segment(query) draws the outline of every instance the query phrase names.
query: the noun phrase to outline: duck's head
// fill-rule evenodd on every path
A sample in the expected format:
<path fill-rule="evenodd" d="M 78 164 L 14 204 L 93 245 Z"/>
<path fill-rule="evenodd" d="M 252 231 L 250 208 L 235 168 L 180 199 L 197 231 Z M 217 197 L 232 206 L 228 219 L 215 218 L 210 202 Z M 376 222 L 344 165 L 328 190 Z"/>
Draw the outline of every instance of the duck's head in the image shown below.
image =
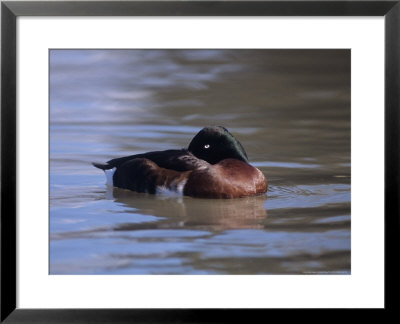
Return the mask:
<path fill-rule="evenodd" d="M 237 159 L 248 163 L 248 159 L 244 149 L 238 140 L 225 128 L 221 126 L 211 126 L 204 128 L 194 137 L 189 145 L 188 150 L 198 158 L 202 159 L 212 164 L 215 164 L 222 160 L 229 158 Z"/>

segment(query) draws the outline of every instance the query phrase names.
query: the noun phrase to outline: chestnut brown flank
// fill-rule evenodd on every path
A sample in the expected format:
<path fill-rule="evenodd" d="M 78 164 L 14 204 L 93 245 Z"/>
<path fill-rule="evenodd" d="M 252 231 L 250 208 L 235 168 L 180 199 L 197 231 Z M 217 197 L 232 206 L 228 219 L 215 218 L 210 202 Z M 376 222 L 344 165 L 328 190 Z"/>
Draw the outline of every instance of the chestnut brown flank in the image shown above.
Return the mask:
<path fill-rule="evenodd" d="M 249 196 L 267 192 L 267 181 L 261 171 L 247 163 L 234 159 L 226 159 L 215 165 L 211 165 L 206 169 L 192 171 L 189 177 L 184 190 L 184 195 L 207 198 L 235 198 Z"/>

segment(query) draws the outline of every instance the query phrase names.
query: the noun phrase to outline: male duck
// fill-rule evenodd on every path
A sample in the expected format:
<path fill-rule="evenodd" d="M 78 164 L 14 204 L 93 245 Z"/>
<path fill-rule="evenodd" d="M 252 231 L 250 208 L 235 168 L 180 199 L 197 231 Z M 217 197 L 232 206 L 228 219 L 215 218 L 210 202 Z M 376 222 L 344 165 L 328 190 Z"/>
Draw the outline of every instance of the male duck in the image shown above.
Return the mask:
<path fill-rule="evenodd" d="M 204 127 L 192 140 L 188 148 L 189 149 L 157 151 L 113 159 L 104 164 L 93 163 L 94 166 L 105 171 L 110 185 L 138 192 L 157 193 L 167 190 L 194 197 L 209 198 L 234 198 L 255 195 L 267 192 L 267 181 L 262 172 L 249 164 L 247 156 L 242 146 L 227 129 L 221 126 Z"/>

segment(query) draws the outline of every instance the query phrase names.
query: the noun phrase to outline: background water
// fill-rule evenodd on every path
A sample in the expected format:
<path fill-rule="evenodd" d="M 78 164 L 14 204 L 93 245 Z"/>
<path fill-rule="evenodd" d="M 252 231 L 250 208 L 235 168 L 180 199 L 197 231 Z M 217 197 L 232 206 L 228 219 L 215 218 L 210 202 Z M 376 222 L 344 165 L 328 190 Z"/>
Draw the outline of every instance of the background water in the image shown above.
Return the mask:
<path fill-rule="evenodd" d="M 350 51 L 346 50 L 51 50 L 50 58 L 50 274 L 261 274 L 350 273 Z M 104 172 L 91 166 L 92 161 L 103 162 L 116 157 L 156 150 L 187 147 L 193 136 L 205 125 L 222 125 L 228 128 L 243 145 L 251 163 L 265 174 L 269 183 L 268 195 L 230 200 L 199 199 L 188 197 L 157 196 L 106 187 Z"/>

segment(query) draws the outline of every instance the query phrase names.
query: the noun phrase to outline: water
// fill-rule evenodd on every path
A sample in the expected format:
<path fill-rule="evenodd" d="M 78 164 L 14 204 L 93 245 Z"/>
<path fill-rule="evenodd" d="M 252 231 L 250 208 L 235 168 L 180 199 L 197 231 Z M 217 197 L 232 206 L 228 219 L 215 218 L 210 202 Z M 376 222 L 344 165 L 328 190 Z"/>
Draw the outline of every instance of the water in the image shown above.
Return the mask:
<path fill-rule="evenodd" d="M 52 50 L 50 58 L 50 274 L 350 274 L 350 260 L 350 52 L 343 50 Z M 157 196 L 106 187 L 104 173 L 92 166 L 91 161 L 103 162 L 116 157 L 156 150 L 187 147 L 192 137 L 205 125 L 222 125 L 228 128 L 243 145 L 251 163 L 265 174 L 269 183 L 268 195 L 230 200 L 198 199 L 189 197 Z"/>

